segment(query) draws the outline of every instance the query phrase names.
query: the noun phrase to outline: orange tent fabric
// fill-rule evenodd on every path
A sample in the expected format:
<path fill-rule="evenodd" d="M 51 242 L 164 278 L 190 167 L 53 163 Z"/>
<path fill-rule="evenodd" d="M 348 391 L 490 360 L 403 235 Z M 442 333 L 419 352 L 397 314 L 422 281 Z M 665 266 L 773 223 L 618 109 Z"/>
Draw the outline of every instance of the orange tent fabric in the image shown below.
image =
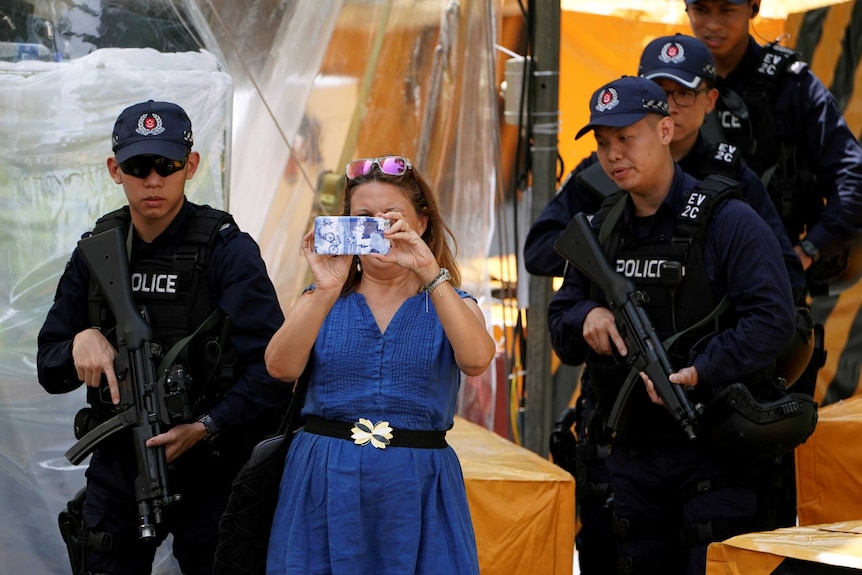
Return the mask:
<path fill-rule="evenodd" d="M 561 124 L 558 147 L 568 172 L 595 149 L 595 139 L 589 134 L 575 142 L 574 135 L 589 119 L 588 99 L 598 87 L 624 74 L 636 75 L 641 52 L 648 43 L 658 37 L 677 33 L 692 34 L 681 6 L 679 10 L 681 23 L 668 23 L 657 21 L 647 12 L 629 12 L 616 16 L 596 14 L 580 10 L 564 10 L 561 15 L 559 102 Z M 784 20 L 757 19 L 756 30 L 762 36 L 772 40 L 784 32 Z"/>

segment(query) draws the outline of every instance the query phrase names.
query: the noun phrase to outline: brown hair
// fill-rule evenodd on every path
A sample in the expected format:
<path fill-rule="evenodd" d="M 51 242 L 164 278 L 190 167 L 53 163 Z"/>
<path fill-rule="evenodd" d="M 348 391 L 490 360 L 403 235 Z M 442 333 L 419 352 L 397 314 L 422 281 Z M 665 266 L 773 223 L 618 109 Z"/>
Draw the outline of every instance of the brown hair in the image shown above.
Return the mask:
<path fill-rule="evenodd" d="M 428 183 L 413 167 L 400 176 L 394 176 L 383 173 L 376 165 L 366 174 L 346 181 L 345 185 L 342 215 L 351 215 L 351 201 L 354 190 L 361 185 L 371 182 L 387 183 L 398 187 L 410 201 L 417 214 L 427 218 L 427 226 L 422 236 L 441 268 L 447 268 L 451 276 L 450 284 L 459 288 L 461 279 L 460 272 L 455 259 L 457 244 L 453 233 L 441 216 L 436 200 Z M 342 294 L 348 293 L 354 290 L 360 279 L 360 273 L 355 265 L 350 268 L 348 277 L 342 290 Z"/>

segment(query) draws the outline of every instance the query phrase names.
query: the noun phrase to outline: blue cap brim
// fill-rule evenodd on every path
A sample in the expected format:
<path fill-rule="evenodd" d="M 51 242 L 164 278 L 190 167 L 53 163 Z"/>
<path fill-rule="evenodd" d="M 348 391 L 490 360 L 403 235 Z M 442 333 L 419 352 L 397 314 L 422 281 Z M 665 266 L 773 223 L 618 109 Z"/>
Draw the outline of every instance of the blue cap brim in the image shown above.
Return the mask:
<path fill-rule="evenodd" d="M 691 89 L 697 88 L 702 83 L 702 77 L 691 74 L 680 74 L 680 70 L 676 68 L 658 68 L 642 74 L 643 77 L 652 80 L 659 78 L 666 78 L 678 83 Z"/>
<path fill-rule="evenodd" d="M 162 156 L 174 160 L 181 160 L 185 159 L 189 152 L 189 145 L 167 141 L 151 139 L 152 140 L 140 140 L 129 144 L 116 151 L 115 155 L 117 162 L 122 162 L 132 157 L 140 155 L 149 155 Z"/>
<path fill-rule="evenodd" d="M 617 128 L 629 126 L 643 119 L 649 112 L 644 111 L 640 112 L 634 113 L 610 114 L 592 121 L 588 124 L 579 130 L 575 137 L 575 141 L 579 139 L 587 133 L 597 127 L 613 127 Z"/>

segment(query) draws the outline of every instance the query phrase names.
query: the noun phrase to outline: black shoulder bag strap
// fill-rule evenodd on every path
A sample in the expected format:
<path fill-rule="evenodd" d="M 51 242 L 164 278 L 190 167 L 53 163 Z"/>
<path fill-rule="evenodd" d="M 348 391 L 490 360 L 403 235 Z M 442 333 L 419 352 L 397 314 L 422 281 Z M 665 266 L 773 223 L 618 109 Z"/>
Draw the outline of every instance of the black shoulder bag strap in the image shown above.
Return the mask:
<path fill-rule="evenodd" d="M 290 405 L 279 427 L 278 434 L 258 444 L 255 448 L 250 459 L 234 478 L 230 495 L 219 524 L 219 536 L 213 568 L 213 575 L 265 575 L 268 543 L 286 457 L 295 431 L 302 426 L 301 412 L 307 388 L 309 376 L 308 366 L 297 382 Z"/>

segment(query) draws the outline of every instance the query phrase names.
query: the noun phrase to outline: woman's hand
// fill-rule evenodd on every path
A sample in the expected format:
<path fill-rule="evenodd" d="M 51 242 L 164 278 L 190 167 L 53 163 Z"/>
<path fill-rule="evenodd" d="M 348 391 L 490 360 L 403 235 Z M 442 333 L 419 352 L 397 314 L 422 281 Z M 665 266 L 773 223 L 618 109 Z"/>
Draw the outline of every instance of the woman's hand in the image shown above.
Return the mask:
<path fill-rule="evenodd" d="M 347 278 L 354 256 L 350 255 L 322 255 L 314 252 L 314 231 L 306 234 L 303 239 L 302 249 L 313 275 L 316 289 L 323 290 L 341 290 Z"/>
<path fill-rule="evenodd" d="M 421 237 L 420 232 L 412 227 L 401 212 L 389 212 L 376 215 L 391 221 L 390 228 L 384 232 L 384 237 L 390 241 L 390 250 L 388 254 L 382 255 L 374 254 L 370 256 L 385 262 L 393 263 L 403 268 L 408 269 L 416 273 L 424 283 L 431 281 L 440 269 L 430 248 Z"/>

